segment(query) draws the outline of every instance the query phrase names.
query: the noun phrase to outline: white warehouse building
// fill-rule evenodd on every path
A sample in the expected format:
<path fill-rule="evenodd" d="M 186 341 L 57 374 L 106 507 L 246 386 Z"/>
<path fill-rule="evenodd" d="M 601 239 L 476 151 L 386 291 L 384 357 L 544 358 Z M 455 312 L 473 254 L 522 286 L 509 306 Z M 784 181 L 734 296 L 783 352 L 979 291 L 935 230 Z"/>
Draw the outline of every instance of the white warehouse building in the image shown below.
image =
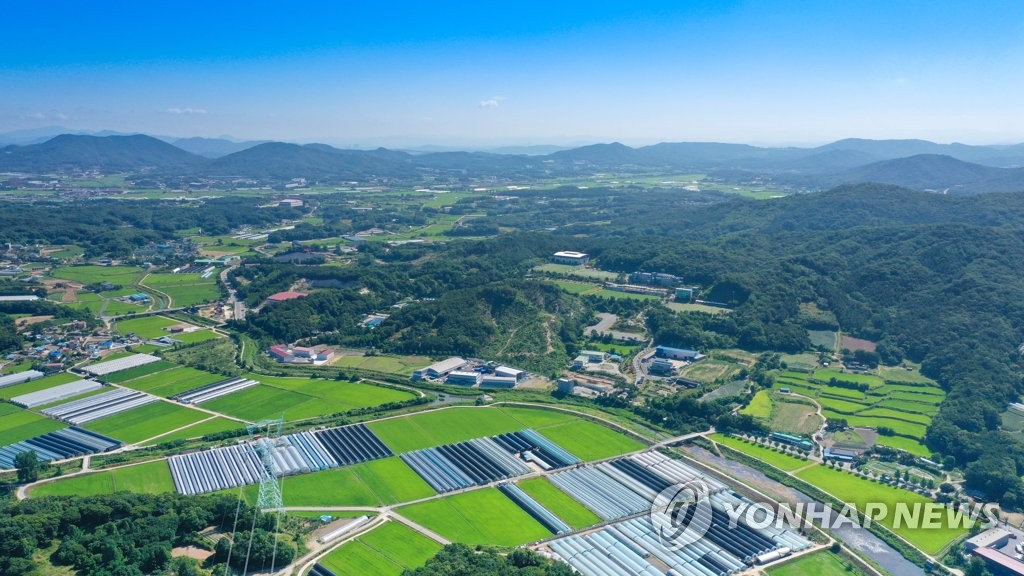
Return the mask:
<path fill-rule="evenodd" d="M 559 251 L 554 254 L 552 258 L 553 262 L 561 264 L 574 265 L 581 265 L 589 263 L 589 255 L 585 253 L 570 251 Z"/>

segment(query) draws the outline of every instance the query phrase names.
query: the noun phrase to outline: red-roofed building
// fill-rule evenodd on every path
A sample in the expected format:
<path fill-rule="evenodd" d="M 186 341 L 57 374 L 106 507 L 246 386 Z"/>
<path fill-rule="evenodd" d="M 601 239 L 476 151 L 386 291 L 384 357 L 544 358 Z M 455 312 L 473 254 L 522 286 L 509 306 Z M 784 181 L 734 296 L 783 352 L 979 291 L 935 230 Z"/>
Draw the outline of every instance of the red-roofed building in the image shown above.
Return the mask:
<path fill-rule="evenodd" d="M 986 561 L 989 569 L 994 575 L 1019 575 L 1024 576 L 1024 563 L 1012 557 L 991 548 L 976 548 L 972 553 Z"/>
<path fill-rule="evenodd" d="M 307 296 L 307 293 L 291 291 L 287 291 L 281 292 L 272 295 L 267 298 L 267 305 L 274 305 L 286 301 L 301 298 Z"/>
<path fill-rule="evenodd" d="M 269 355 L 279 362 L 294 364 L 306 364 L 321 365 L 329 362 L 334 356 L 334 350 L 327 348 L 320 349 L 301 347 L 293 347 L 283 344 L 278 344 L 270 347 L 268 351 Z"/>

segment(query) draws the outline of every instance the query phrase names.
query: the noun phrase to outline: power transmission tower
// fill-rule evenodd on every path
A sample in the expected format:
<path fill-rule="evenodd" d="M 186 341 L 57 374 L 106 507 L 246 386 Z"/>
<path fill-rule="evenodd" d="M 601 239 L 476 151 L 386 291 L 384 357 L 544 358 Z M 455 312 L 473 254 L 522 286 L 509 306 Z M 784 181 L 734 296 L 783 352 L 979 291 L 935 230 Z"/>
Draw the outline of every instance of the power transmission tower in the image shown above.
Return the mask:
<path fill-rule="evenodd" d="M 253 447 L 259 456 L 261 463 L 261 472 L 257 503 L 257 508 L 262 511 L 273 510 L 278 510 L 283 507 L 283 499 L 280 483 L 274 467 L 273 458 L 276 448 L 282 444 L 280 435 L 283 424 L 283 416 L 276 419 L 260 421 L 247 427 L 250 436 L 253 440 Z"/>

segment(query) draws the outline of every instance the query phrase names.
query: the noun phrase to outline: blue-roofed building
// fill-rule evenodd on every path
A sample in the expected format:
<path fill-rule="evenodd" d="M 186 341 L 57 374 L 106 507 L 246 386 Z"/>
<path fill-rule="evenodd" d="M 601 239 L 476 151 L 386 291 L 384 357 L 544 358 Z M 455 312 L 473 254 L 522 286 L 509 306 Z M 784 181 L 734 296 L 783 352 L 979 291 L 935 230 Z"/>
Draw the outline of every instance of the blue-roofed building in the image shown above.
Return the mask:
<path fill-rule="evenodd" d="M 706 358 L 706 356 L 694 350 L 676 348 L 664 346 L 658 346 L 656 349 L 655 356 L 659 358 L 663 358 L 689 361 L 694 362 L 702 360 Z"/>

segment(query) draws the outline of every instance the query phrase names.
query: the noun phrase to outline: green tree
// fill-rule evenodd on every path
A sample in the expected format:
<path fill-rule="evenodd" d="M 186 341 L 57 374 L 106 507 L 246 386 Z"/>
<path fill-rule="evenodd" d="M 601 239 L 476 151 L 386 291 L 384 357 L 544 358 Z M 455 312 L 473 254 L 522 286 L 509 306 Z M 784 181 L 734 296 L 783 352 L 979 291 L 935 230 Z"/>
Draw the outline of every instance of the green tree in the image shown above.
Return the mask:
<path fill-rule="evenodd" d="M 16 456 L 15 463 L 17 471 L 17 478 L 20 483 L 28 483 L 38 480 L 41 466 L 38 460 L 38 454 L 33 450 L 20 453 Z"/>

